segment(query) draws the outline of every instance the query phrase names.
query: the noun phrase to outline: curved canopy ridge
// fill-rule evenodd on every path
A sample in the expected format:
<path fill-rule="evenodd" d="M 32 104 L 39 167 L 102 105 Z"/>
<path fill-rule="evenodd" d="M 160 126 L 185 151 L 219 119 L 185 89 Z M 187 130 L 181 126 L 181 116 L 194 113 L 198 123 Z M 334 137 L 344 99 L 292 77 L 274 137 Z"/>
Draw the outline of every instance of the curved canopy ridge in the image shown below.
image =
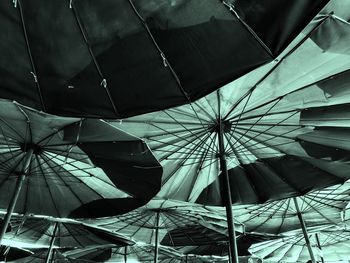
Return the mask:
<path fill-rule="evenodd" d="M 0 23 L 11 33 L 2 38 L 0 42 L 0 58 L 1 96 L 50 113 L 69 116 L 116 118 L 125 117 L 175 106 L 197 99 L 276 57 L 326 4 L 329 0 L 296 0 L 290 1 L 272 0 L 261 6 L 257 0 L 241 1 L 170 1 L 126 0 L 122 1 L 106 0 L 101 3 L 93 1 L 47 1 L 37 0 L 29 1 L 1 1 Z"/>
<path fill-rule="evenodd" d="M 299 36 L 276 61 L 260 68 L 223 87 L 218 91 L 188 105 L 126 119 L 112 123 L 117 127 L 127 130 L 147 141 L 164 168 L 163 187 L 157 196 L 161 197 L 215 205 L 221 204 L 220 187 L 217 179 L 220 173 L 219 161 L 218 126 L 219 122 L 223 123 L 226 158 L 228 163 L 232 197 L 234 203 L 261 203 L 271 200 L 285 198 L 292 195 L 300 195 L 312 190 L 343 182 L 349 177 L 348 170 L 350 165 L 344 160 L 337 160 L 313 154 L 307 144 L 310 136 L 314 136 L 324 126 L 323 122 L 316 125 L 314 121 L 307 117 L 312 110 L 333 111 L 322 118 L 334 119 L 327 135 L 329 140 L 339 134 L 337 127 L 348 127 L 346 109 L 350 99 L 349 85 L 350 81 L 350 49 L 347 44 L 350 36 L 350 24 L 337 16 L 336 9 L 334 14 L 321 16 L 305 34 Z M 341 46 L 330 49 L 320 46 L 330 40 L 328 33 L 337 38 L 337 43 Z M 347 153 L 346 143 L 339 147 Z M 338 145 L 329 145 L 334 151 L 338 150 Z M 320 144 L 326 144 L 325 138 Z"/>

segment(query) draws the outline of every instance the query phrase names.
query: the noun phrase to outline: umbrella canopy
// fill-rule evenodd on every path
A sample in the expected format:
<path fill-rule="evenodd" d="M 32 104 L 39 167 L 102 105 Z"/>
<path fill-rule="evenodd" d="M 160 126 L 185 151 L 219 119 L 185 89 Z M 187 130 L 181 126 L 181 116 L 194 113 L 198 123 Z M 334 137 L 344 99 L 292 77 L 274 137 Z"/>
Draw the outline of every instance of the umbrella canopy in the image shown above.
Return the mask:
<path fill-rule="evenodd" d="M 16 0 L 1 2 L 0 22 L 6 30 L 0 42 L 0 76 L 3 81 L 0 90 L 3 98 L 13 99 L 32 107 L 55 114 L 74 116 L 89 116 L 110 118 L 123 117 L 161 109 L 189 102 L 202 96 L 264 63 L 276 57 L 322 8 L 329 0 L 298 0 L 288 1 L 270 0 L 262 5 L 257 0 L 241 1 L 167 1 L 129 0 L 119 1 L 107 0 L 102 2 L 73 0 L 51 2 L 38 0 L 32 2 Z"/>
<path fill-rule="evenodd" d="M 211 256 L 213 255 L 222 257 L 228 255 L 229 242 L 227 233 L 224 235 L 215 231 L 205 228 L 195 227 L 191 230 L 185 229 L 177 229 L 170 231 L 171 235 L 167 234 L 161 242 L 162 245 L 171 246 L 183 254 L 192 255 L 204 255 Z M 238 235 L 237 240 L 238 256 L 251 256 L 247 249 L 253 244 L 278 238 L 280 236 L 260 234 L 243 233 Z"/>
<path fill-rule="evenodd" d="M 238 206 L 234 207 L 235 219 L 245 225 L 246 231 L 251 232 L 267 233 L 279 235 L 292 230 L 300 229 L 300 222 L 297 215 L 298 210 L 292 198 L 275 201 L 260 205 L 256 205 Z M 346 182 L 345 184 L 332 186 L 321 190 L 311 192 L 303 196 L 296 197 L 297 204 L 307 227 L 311 227 L 331 225 L 339 223 L 343 220 L 343 214 L 350 200 L 350 182 Z"/>
<path fill-rule="evenodd" d="M 144 142 L 137 138 L 119 130 L 100 120 L 95 120 L 59 117 L 46 114 L 6 100 L 0 100 L 0 161 L 1 165 L 0 174 L 1 181 L 0 188 L 0 209 L 6 209 L 13 198 L 13 192 L 18 189 L 19 177 L 23 187 L 18 193 L 18 198 L 13 211 L 22 214 L 30 213 L 58 217 L 65 217 L 83 205 L 100 199 L 126 200 L 128 207 L 121 206 L 121 210 L 115 209 L 114 214 L 129 211 L 143 203 L 129 201 L 135 198 L 142 199 L 145 204 L 160 188 L 160 180 L 162 169 Z M 96 216 L 96 211 L 86 209 L 74 214 L 75 217 L 90 216 Z"/>
<path fill-rule="evenodd" d="M 98 226 L 124 235 L 136 241 L 142 242 L 150 244 L 154 243 L 155 235 L 155 229 L 158 229 L 159 240 L 162 240 L 164 237 L 173 234 L 172 230 L 186 228 L 194 228 L 207 229 L 211 232 L 216 230 L 221 232 L 221 228 L 216 227 L 215 222 L 225 220 L 225 215 L 217 214 L 203 206 L 174 200 L 154 199 L 144 206 L 125 214 L 114 217 L 91 219 L 92 220 L 85 219 L 82 221 L 89 224 Z M 237 225 L 237 231 L 243 231 L 242 225 Z M 159 215 L 159 221 L 157 225 L 157 215 Z"/>
<path fill-rule="evenodd" d="M 78 249 L 69 251 L 64 254 L 70 258 L 82 260 L 90 260 L 93 262 L 134 262 L 132 261 L 141 262 L 153 262 L 154 246 L 147 244 L 138 243 L 132 246 L 127 246 L 122 248 L 113 246 L 104 246 L 94 247 L 86 249 Z M 166 259 L 170 259 L 175 257 L 179 257 L 179 254 L 173 249 L 162 246 L 160 246 L 158 260 L 161 262 Z"/>
<path fill-rule="evenodd" d="M 215 92 L 191 104 L 153 113 L 146 114 L 114 122 L 113 125 L 129 131 L 147 141 L 164 168 L 163 185 L 159 197 L 216 205 L 222 204 L 218 177 L 221 172 L 220 156 L 226 156 L 232 201 L 236 203 L 258 203 L 304 194 L 311 190 L 343 182 L 349 177 L 349 165 L 344 159 L 348 152 L 347 121 L 347 105 L 350 101 L 349 92 L 350 49 L 347 44 L 350 36 L 350 24 L 337 16 L 337 11 L 343 6 L 334 6 L 334 14 L 321 17 L 302 35 L 275 61 L 250 73 Z M 316 119 L 314 112 L 330 112 L 320 119 Z M 336 46 L 329 42 L 329 34 L 338 41 Z M 329 143 L 339 137 L 335 144 Z M 220 136 L 224 145 L 220 147 Z M 331 48 L 325 48 L 328 44 Z"/>
<path fill-rule="evenodd" d="M 51 246 L 55 248 L 84 248 L 90 246 L 113 244 L 116 246 L 124 246 L 133 244 L 134 243 L 122 235 L 99 228 L 91 226 L 72 220 L 65 219 L 60 220 L 52 218 L 38 218 L 30 216 L 12 219 L 11 223 L 13 230 L 5 235 L 3 243 L 7 245 L 15 244 L 19 244 L 18 246 L 25 248 L 34 248 L 47 247 Z"/>
<path fill-rule="evenodd" d="M 305 242 L 302 234 L 295 234 L 276 240 L 270 241 L 254 244 L 256 245 L 251 246 L 250 251 L 252 254 L 262 258 L 264 262 L 308 262 L 309 257 Z M 345 260 L 349 260 L 350 236 L 350 232 L 347 230 L 340 227 L 334 227 L 315 232 L 310 234 L 310 240 L 312 241 L 317 260 L 324 262 L 340 261 Z"/>

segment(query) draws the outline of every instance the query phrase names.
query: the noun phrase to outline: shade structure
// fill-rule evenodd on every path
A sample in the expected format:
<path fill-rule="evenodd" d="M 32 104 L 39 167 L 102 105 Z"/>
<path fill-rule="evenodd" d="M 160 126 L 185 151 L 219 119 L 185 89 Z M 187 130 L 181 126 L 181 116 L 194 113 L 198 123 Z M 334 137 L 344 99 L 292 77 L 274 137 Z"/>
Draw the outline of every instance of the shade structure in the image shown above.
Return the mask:
<path fill-rule="evenodd" d="M 277 56 L 320 10 L 329 1 L 296 0 L 290 1 L 270 0 L 261 6 L 257 0 L 241 1 L 165 1 L 130 0 L 116 1 L 110 0 L 99 3 L 92 1 L 60 1 L 50 2 L 39 0 L 29 2 L 21 0 L 1 2 L 0 22 L 10 33 L 1 39 L 0 76 L 3 81 L 1 88 L 1 97 L 15 100 L 27 105 L 47 112 L 61 115 L 110 118 L 123 117 L 161 109 L 189 102 L 206 94 Z"/>
<path fill-rule="evenodd" d="M 154 246 L 148 244 L 138 243 L 137 244 L 130 246 L 123 247 L 107 246 L 91 247 L 93 248 L 71 250 L 65 253 L 69 258 L 81 260 L 90 260 L 93 262 L 153 262 Z M 173 249 L 164 246 L 160 246 L 158 258 L 160 263 L 161 262 L 166 259 L 170 259 L 181 256 Z"/>
<path fill-rule="evenodd" d="M 163 170 L 144 142 L 138 138 L 116 129 L 104 121 L 61 117 L 46 114 L 16 103 L 5 100 L 0 100 L 0 162 L 1 166 L 0 173 L 1 182 L 0 187 L 0 209 L 7 209 L 9 215 L 4 218 L 7 223 L 12 211 L 22 214 L 30 213 L 58 217 L 69 217 L 99 216 L 97 212 L 89 206 L 91 202 L 107 199 L 117 201 L 122 205 L 124 201 L 129 206 L 121 206 L 119 211 L 115 206 L 112 213 L 117 214 L 129 211 L 145 203 L 156 194 L 160 187 L 160 178 Z"/>
<path fill-rule="evenodd" d="M 348 125 L 346 107 L 350 101 L 348 88 L 350 63 L 350 52 L 347 45 L 350 34 L 350 24 L 337 16 L 338 8 L 333 7 L 334 14 L 319 17 L 276 61 L 256 70 L 191 104 L 112 122 L 114 126 L 125 129 L 147 141 L 164 168 L 163 185 L 159 197 L 216 205 L 222 204 L 218 179 L 220 171 L 219 123 L 222 127 L 223 141 L 231 188 L 233 203 L 259 203 L 307 193 L 308 191 L 343 182 L 348 178 L 348 165 L 340 158 L 335 158 L 335 151 L 347 155 L 347 143 L 330 144 L 330 141 L 341 135 L 343 140 L 347 140 L 346 133 Z M 314 111 L 330 112 L 320 119 L 311 118 Z M 331 45 L 329 34 L 337 40 L 338 45 Z M 324 48 L 327 43 L 333 48 Z M 301 172 L 304 176 L 295 176 Z"/>
<path fill-rule="evenodd" d="M 308 253 L 302 233 L 299 233 L 299 235 L 295 234 L 281 239 L 255 244 L 250 249 L 251 253 L 262 258 L 264 262 L 306 262 L 310 259 Z M 342 261 L 346 262 L 349 258 L 349 245 L 350 235 L 349 231 L 341 227 L 330 227 L 332 228 L 325 229 L 315 232 L 311 232 L 310 236 L 317 259 L 320 262 L 331 262 Z"/>
<path fill-rule="evenodd" d="M 133 244 L 133 242 L 124 236 L 99 228 L 91 226 L 72 220 L 66 219 L 44 218 L 39 218 L 31 216 L 28 216 L 23 218 L 17 217 L 11 221 L 11 223 L 13 230 L 5 235 L 3 242 L 7 245 L 16 244 L 24 248 L 47 248 L 51 246 L 53 248 L 83 248 L 91 246 L 113 244 L 116 246 L 124 246 Z"/>
<path fill-rule="evenodd" d="M 235 206 L 234 211 L 236 215 L 236 220 L 244 224 L 246 231 L 251 232 L 266 233 L 278 235 L 289 231 L 301 229 L 300 222 L 297 215 L 298 211 L 292 198 L 289 198 L 281 200 L 258 205 Z M 343 214 L 350 200 L 350 183 L 347 181 L 346 183 L 311 192 L 305 195 L 296 198 L 299 209 L 307 227 L 312 227 L 332 225 L 342 222 L 344 218 Z"/>

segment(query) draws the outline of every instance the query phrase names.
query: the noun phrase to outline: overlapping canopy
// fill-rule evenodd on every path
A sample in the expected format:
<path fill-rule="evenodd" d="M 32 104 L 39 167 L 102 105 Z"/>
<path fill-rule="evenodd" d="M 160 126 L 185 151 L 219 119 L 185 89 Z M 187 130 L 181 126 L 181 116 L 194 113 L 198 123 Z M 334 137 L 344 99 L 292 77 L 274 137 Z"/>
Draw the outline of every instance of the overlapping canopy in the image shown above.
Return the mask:
<path fill-rule="evenodd" d="M 219 122 L 224 126 L 224 144 L 230 179 L 232 199 L 234 203 L 261 203 L 294 195 L 302 195 L 312 190 L 343 182 L 348 178 L 349 165 L 346 158 L 348 154 L 347 119 L 349 98 L 350 50 L 347 44 L 350 36 L 350 24 L 338 17 L 336 13 L 319 17 L 276 61 L 250 73 L 215 92 L 191 104 L 170 109 L 112 122 L 114 126 L 127 130 L 146 140 L 164 168 L 163 185 L 158 197 L 177 199 L 214 205 L 222 204 L 218 177 L 220 173 L 219 158 Z M 337 45 L 326 48 L 330 44 L 330 38 L 337 38 Z M 322 118 L 314 119 L 322 113 Z"/>

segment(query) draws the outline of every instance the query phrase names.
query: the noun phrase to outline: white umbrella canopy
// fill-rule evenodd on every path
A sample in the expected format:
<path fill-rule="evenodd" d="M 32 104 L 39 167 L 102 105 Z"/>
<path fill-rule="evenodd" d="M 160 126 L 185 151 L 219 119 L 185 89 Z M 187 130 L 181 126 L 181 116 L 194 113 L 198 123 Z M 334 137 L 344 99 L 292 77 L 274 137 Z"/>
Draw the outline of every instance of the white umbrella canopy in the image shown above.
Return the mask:
<path fill-rule="evenodd" d="M 11 219 L 11 231 L 7 232 L 3 240 L 3 244 L 10 246 L 18 246 L 29 249 L 34 248 L 47 248 L 51 246 L 55 248 L 83 248 L 91 246 L 113 244 L 116 246 L 121 246 L 130 245 L 135 243 L 126 237 L 117 233 L 115 233 L 93 226 L 81 223 L 74 220 L 66 219 L 60 219 L 47 217 L 24 216 L 26 217 L 16 217 Z"/>
<path fill-rule="evenodd" d="M 254 255 L 262 258 L 264 262 L 272 263 L 273 262 L 306 262 L 310 259 L 308 251 L 302 234 L 300 233 L 291 232 L 288 236 L 276 240 L 259 243 L 252 245 L 249 250 Z M 325 262 L 344 261 L 349 260 L 350 242 L 350 231 L 341 226 L 337 226 L 320 230 L 316 230 L 310 233 L 310 238 L 316 258 L 320 262 Z"/>
<path fill-rule="evenodd" d="M 234 206 L 235 219 L 245 225 L 245 230 L 248 232 L 266 233 L 278 235 L 293 230 L 297 230 L 301 228 L 297 214 L 298 210 L 292 197 L 259 205 L 252 205 Z M 348 180 L 345 184 L 332 186 L 327 188 L 310 192 L 304 196 L 300 196 L 295 198 L 300 212 L 307 227 L 311 227 L 333 225 L 343 221 L 346 208 L 350 201 L 350 183 Z"/>
<path fill-rule="evenodd" d="M 221 226 L 226 224 L 226 219 L 225 214 L 216 212 L 216 211 L 200 205 L 174 200 L 167 200 L 155 198 L 144 206 L 122 215 L 111 217 L 91 219 L 84 219 L 83 222 L 103 228 L 118 233 L 122 234 L 138 242 L 142 242 L 150 244 L 154 243 L 155 235 L 155 229 L 158 229 L 159 240 L 161 240 L 174 229 L 199 226 L 212 231 L 216 231 L 220 234 L 227 234 L 226 230 Z M 243 233 L 243 226 L 238 224 L 236 226 L 236 230 Z M 159 213 L 159 222 L 157 228 L 157 213 Z"/>
<path fill-rule="evenodd" d="M 348 146 L 348 139 L 344 134 L 349 125 L 345 110 L 338 109 L 350 102 L 349 78 L 350 64 L 350 49 L 347 44 L 350 37 L 350 25 L 337 14 L 344 6 L 339 1 L 332 1 L 332 6 L 326 8 L 327 12 L 332 10 L 335 14 L 318 16 L 276 61 L 260 68 L 223 87 L 218 91 L 188 105 L 112 122 L 115 126 L 129 131 L 147 141 L 164 168 L 163 186 L 157 197 L 197 202 L 214 205 L 222 204 L 219 184 L 217 179 L 221 171 L 220 165 L 219 126 L 222 125 L 225 156 L 229 172 L 232 199 L 234 203 L 262 203 L 267 201 L 305 193 L 311 190 L 343 182 L 348 178 L 348 163 L 338 159 L 334 160 L 329 156 L 316 156 L 312 151 L 316 144 L 346 150 Z M 337 111 L 325 116 L 331 124 L 326 135 L 316 143 L 312 138 L 318 135 L 326 124 L 311 118 L 311 110 L 320 110 L 320 106 L 324 112 L 338 106 Z M 342 133 L 346 143 L 330 145 L 326 142 Z M 303 177 L 294 176 L 303 171 Z M 337 39 L 336 44 L 331 41 Z"/>
<path fill-rule="evenodd" d="M 63 254 L 71 259 L 79 260 L 83 262 L 85 260 L 88 262 L 108 262 L 112 263 L 121 262 L 121 263 L 128 262 L 153 262 L 154 258 L 153 257 L 155 248 L 151 245 L 139 242 L 131 246 L 121 247 L 111 246 L 113 245 L 105 246 L 98 246 L 82 249 L 77 249 L 68 251 Z M 163 260 L 178 257 L 181 255 L 175 250 L 164 246 L 159 246 L 159 254 L 158 258 L 159 262 L 163 262 Z"/>

